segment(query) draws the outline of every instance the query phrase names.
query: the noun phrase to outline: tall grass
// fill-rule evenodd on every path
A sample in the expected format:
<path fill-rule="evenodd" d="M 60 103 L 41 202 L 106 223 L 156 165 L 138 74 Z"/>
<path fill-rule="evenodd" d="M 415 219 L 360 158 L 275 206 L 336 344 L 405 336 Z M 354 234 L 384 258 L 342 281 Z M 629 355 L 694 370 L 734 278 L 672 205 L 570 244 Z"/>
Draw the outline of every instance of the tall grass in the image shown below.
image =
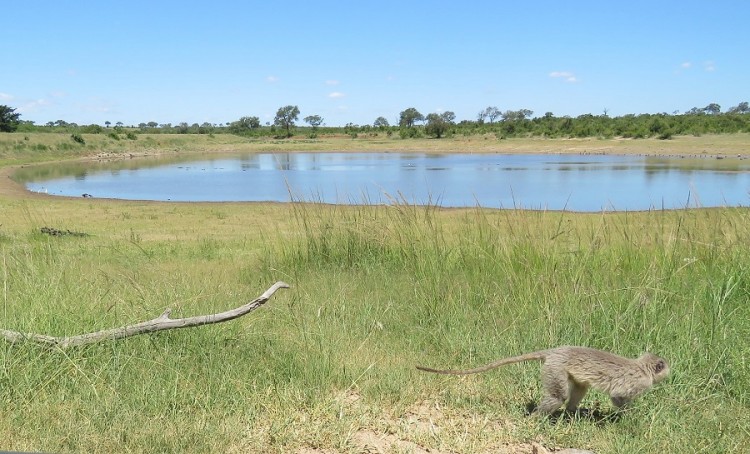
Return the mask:
<path fill-rule="evenodd" d="M 502 356 L 567 344 L 593 346 L 633 357 L 648 349 L 671 359 L 674 374 L 670 382 L 654 392 L 622 427 L 623 438 L 628 430 L 660 434 L 646 444 L 634 443 L 631 450 L 701 446 L 708 439 L 713 447 L 735 448 L 748 440 L 747 415 L 750 380 L 747 364 L 750 307 L 747 303 L 750 287 L 747 215 L 746 210 L 707 210 L 591 215 L 513 211 L 498 212 L 478 210 L 447 212 L 400 203 L 385 208 L 296 205 L 295 218 L 301 236 L 291 241 L 277 242 L 269 267 L 286 270 L 298 281 L 305 281 L 309 292 L 327 294 L 344 283 L 352 301 L 327 331 L 327 340 L 335 339 L 342 326 L 358 327 L 346 336 L 361 336 L 379 326 L 373 360 L 387 369 L 373 383 L 379 395 L 401 400 L 405 389 L 423 397 L 426 392 L 404 384 L 404 371 L 416 362 L 456 367 L 480 364 Z M 494 391 L 513 401 L 512 395 L 535 381 L 536 367 L 518 380 L 519 369 L 508 369 L 478 380 L 486 384 L 487 390 L 471 390 L 489 399 Z M 425 387 L 451 405 L 475 407 L 459 381 L 424 376 Z M 674 432 L 679 424 L 692 429 Z M 310 302 L 320 300 L 308 292 Z M 510 410 L 517 418 L 519 406 Z"/>
<path fill-rule="evenodd" d="M 459 452 L 490 452 L 507 443 L 536 441 L 548 447 L 579 447 L 601 452 L 737 451 L 748 443 L 750 373 L 748 369 L 750 267 L 748 211 L 740 209 L 604 214 L 420 207 L 396 200 L 389 206 L 338 206 L 303 203 L 256 208 L 239 205 L 202 205 L 154 212 L 161 204 L 103 203 L 104 207 L 56 201 L 27 215 L 28 230 L 0 226 L 0 284 L 3 328 L 60 335 L 76 334 L 152 318 L 171 306 L 178 317 L 226 310 L 256 296 L 275 280 L 287 280 L 294 288 L 276 295 L 268 306 L 232 323 L 159 333 L 67 351 L 50 351 L 29 345 L 0 346 L 0 449 L 82 452 L 291 452 L 304 448 L 332 452 L 361 450 L 353 435 L 364 429 L 395 435 L 424 447 Z M 539 398 L 538 365 L 519 365 L 464 379 L 417 373 L 414 364 L 457 367 L 475 366 L 500 357 L 564 344 L 587 345 L 633 357 L 648 349 L 672 362 L 672 378 L 641 398 L 619 422 L 602 425 L 586 420 L 547 422 L 524 416 L 525 403 Z M 38 233 L 38 224 L 85 218 L 89 225 L 53 224 L 92 234 L 86 237 L 50 237 Z M 605 398 L 593 393 L 583 406 L 610 408 Z"/>

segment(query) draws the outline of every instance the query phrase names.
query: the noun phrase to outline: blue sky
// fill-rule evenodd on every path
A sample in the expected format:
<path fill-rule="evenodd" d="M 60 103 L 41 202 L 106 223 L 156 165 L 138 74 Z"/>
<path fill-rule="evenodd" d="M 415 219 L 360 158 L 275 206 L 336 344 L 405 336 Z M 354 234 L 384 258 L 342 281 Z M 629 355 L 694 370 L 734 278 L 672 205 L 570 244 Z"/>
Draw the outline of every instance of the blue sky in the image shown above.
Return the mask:
<path fill-rule="evenodd" d="M 279 106 L 299 105 L 301 119 L 309 115 L 322 115 L 327 125 L 370 124 L 380 115 L 396 124 L 400 111 L 413 106 L 423 113 L 454 111 L 458 120 L 474 120 L 484 107 L 495 106 L 502 110 L 531 109 L 536 117 L 548 112 L 561 115 L 652 113 L 681 111 L 718 102 L 724 110 L 750 98 L 750 53 L 746 35 L 750 19 L 750 2 L 745 0 L 621 1 L 403 1 L 350 2 L 338 1 L 140 1 L 41 1 L 7 1 L 0 9 L 0 103 L 16 108 L 23 118 L 41 124 L 60 119 L 81 124 L 112 122 L 225 123 L 246 116 L 258 116 L 263 124 L 272 120 Z"/>

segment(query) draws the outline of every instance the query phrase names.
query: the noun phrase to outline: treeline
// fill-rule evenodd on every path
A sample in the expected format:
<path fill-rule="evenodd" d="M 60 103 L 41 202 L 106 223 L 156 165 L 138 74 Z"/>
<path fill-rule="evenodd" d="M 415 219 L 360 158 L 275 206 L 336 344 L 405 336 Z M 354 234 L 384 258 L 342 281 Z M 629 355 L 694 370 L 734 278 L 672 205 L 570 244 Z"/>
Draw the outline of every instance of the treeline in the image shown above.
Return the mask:
<path fill-rule="evenodd" d="M 60 120 L 39 125 L 21 119 L 4 105 L 15 117 L 11 128 L 20 132 L 56 132 L 118 135 L 126 134 L 128 139 L 135 139 L 138 134 L 234 134 L 249 137 L 263 137 L 284 138 L 295 134 L 313 138 L 319 135 L 347 135 L 355 138 L 361 135 L 374 136 L 382 134 L 405 138 L 493 135 L 499 138 L 527 137 L 576 138 L 596 137 L 651 138 L 668 139 L 675 135 L 694 135 L 750 132 L 750 108 L 746 101 L 723 112 L 718 104 L 710 104 L 703 108 L 693 108 L 684 113 L 633 114 L 611 117 L 606 112 L 600 115 L 586 114 L 575 117 L 557 116 L 550 112 L 534 117 L 533 112 L 527 109 L 501 111 L 491 106 L 479 112 L 476 119 L 456 122 L 454 113 L 449 111 L 424 115 L 411 106 L 400 113 L 397 123 L 392 126 L 385 117 L 378 117 L 372 124 L 362 125 L 350 123 L 340 127 L 325 126 L 323 118 L 317 115 L 306 116 L 303 120 L 307 126 L 297 124 L 300 112 L 297 106 L 287 106 L 280 108 L 274 121 L 262 124 L 257 116 L 245 116 L 235 121 L 222 124 L 181 122 L 177 124 L 150 122 L 127 126 L 120 122 L 113 124 L 108 121 L 103 125 L 80 125 Z"/>
<path fill-rule="evenodd" d="M 594 137 L 611 138 L 615 137 L 632 138 L 645 138 L 656 137 L 660 139 L 668 139 L 675 135 L 694 135 L 750 132 L 750 114 L 729 113 L 712 115 L 702 114 L 685 114 L 679 115 L 671 114 L 643 114 L 614 117 L 587 114 L 576 117 L 557 117 L 548 113 L 541 117 L 503 121 L 491 124 L 476 122 L 462 122 L 456 126 L 453 133 L 464 134 L 478 134 L 493 133 L 501 137 L 531 136 L 557 138 L 577 138 Z"/>

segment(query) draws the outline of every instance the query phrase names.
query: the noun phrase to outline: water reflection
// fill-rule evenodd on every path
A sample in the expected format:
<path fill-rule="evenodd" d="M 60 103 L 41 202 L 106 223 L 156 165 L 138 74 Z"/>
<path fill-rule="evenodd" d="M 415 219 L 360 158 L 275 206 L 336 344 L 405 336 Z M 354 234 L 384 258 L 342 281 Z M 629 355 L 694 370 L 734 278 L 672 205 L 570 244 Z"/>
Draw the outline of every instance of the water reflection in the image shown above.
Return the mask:
<path fill-rule="evenodd" d="M 704 206 L 747 205 L 750 186 L 750 163 L 741 160 L 691 159 L 634 156 L 574 155 L 422 154 L 414 153 L 301 153 L 261 153 L 224 156 L 142 159 L 92 163 L 69 163 L 23 168 L 17 175 L 32 192 L 46 187 L 50 194 L 80 196 L 85 193 L 98 197 L 146 200 L 197 201 L 288 201 L 298 199 L 329 203 L 390 203 L 392 197 L 404 198 L 411 203 L 438 203 L 446 207 L 478 205 L 497 208 L 566 209 L 579 211 L 622 210 L 641 210 L 655 208 L 677 208 L 687 206 Z"/>

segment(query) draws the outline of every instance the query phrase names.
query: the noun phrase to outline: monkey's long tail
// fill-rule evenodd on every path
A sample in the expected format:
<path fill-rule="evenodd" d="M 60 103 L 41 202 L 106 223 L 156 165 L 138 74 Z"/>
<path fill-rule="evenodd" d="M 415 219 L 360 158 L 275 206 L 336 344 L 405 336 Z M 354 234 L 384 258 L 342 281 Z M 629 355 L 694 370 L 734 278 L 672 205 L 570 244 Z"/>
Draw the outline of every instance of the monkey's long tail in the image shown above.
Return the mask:
<path fill-rule="evenodd" d="M 466 375 L 484 372 L 502 366 L 515 363 L 536 360 L 545 360 L 548 351 L 544 350 L 518 356 L 500 359 L 488 364 L 473 369 L 463 370 L 442 370 L 421 366 L 416 366 L 417 369 L 422 371 L 440 374 L 457 375 Z"/>

